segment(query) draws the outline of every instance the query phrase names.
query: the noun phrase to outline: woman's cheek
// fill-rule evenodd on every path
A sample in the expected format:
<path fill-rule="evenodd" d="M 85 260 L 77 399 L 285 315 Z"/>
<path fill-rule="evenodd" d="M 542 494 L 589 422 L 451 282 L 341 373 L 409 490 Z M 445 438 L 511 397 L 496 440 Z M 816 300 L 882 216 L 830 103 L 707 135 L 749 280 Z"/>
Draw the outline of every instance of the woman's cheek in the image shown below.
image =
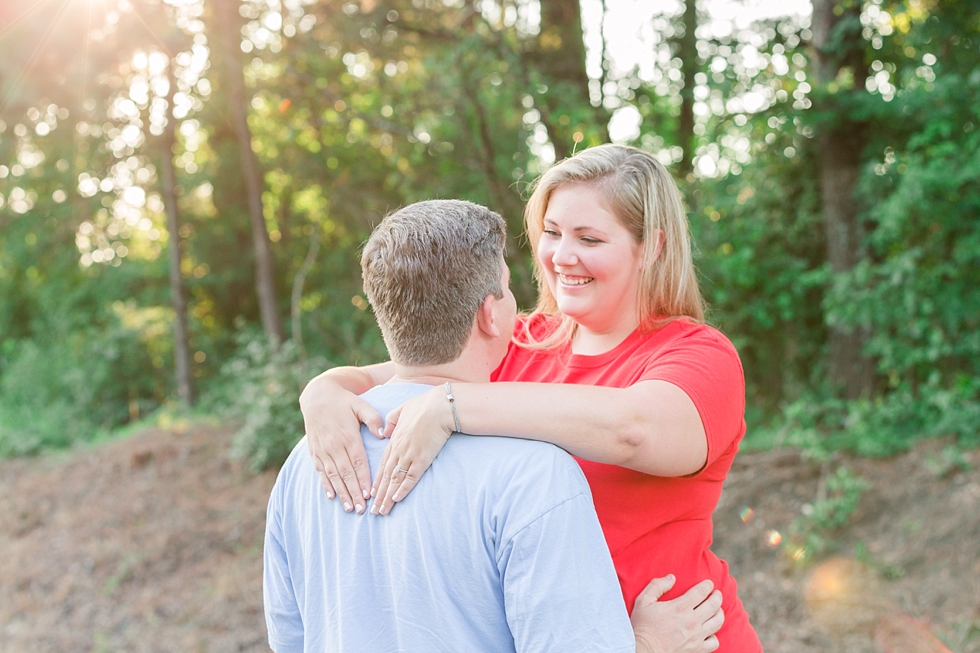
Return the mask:
<path fill-rule="evenodd" d="M 554 251 L 554 247 L 550 243 L 546 244 L 543 240 L 539 245 L 537 252 L 537 259 L 542 268 L 550 274 L 553 272 L 553 267 L 552 263 Z"/>

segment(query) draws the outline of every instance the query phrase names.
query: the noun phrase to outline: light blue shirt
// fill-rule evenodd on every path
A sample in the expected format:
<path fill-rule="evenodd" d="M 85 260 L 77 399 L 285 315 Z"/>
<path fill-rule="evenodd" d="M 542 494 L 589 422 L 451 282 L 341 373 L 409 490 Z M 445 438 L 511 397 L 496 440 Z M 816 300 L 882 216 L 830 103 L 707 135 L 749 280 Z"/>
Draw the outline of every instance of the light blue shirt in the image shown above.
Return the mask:
<path fill-rule="evenodd" d="M 264 557 L 264 604 L 271 648 L 278 653 L 307 652 L 379 653 L 560 652 L 634 652 L 634 638 L 608 549 L 601 532 L 586 481 L 577 463 L 562 450 L 545 442 L 453 435 L 414 490 L 386 516 L 344 512 L 339 501 L 326 500 L 304 440 L 297 445 L 280 472 L 269 502 Z M 431 386 L 389 383 L 363 395 L 382 415 Z M 361 429 L 373 474 L 377 472 L 386 442 Z"/>

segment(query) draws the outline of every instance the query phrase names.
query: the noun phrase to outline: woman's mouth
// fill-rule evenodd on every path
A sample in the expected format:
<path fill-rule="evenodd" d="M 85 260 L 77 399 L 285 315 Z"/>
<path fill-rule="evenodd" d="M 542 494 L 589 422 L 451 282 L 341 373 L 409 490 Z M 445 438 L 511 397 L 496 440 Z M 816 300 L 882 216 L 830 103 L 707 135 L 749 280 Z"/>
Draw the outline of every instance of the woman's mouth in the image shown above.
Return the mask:
<path fill-rule="evenodd" d="M 593 281 L 594 277 L 581 276 L 567 275 L 559 273 L 557 275 L 561 284 L 567 286 L 583 286 Z"/>

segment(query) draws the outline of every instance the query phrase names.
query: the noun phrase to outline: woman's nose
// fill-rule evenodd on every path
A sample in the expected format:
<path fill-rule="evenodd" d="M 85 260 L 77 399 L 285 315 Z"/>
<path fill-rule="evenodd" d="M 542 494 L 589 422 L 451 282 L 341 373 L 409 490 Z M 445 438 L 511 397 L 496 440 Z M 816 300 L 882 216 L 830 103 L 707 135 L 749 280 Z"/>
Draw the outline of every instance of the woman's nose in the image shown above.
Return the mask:
<path fill-rule="evenodd" d="M 562 238 L 557 244 L 552 256 L 552 263 L 557 266 L 564 267 L 569 267 L 577 264 L 577 255 L 575 254 L 573 244 L 567 238 Z"/>

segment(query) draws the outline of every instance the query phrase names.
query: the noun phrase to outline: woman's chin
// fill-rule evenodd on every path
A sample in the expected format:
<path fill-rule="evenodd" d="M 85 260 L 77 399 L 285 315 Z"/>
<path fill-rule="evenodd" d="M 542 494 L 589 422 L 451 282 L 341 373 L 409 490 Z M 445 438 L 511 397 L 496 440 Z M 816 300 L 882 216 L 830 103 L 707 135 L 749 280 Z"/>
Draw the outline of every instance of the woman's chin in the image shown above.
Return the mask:
<path fill-rule="evenodd" d="M 578 326 L 591 331 L 597 322 L 603 322 L 603 320 L 596 320 L 594 308 L 590 306 L 585 306 L 580 302 L 563 302 L 559 301 L 558 305 L 559 309 L 563 315 L 573 320 Z"/>

